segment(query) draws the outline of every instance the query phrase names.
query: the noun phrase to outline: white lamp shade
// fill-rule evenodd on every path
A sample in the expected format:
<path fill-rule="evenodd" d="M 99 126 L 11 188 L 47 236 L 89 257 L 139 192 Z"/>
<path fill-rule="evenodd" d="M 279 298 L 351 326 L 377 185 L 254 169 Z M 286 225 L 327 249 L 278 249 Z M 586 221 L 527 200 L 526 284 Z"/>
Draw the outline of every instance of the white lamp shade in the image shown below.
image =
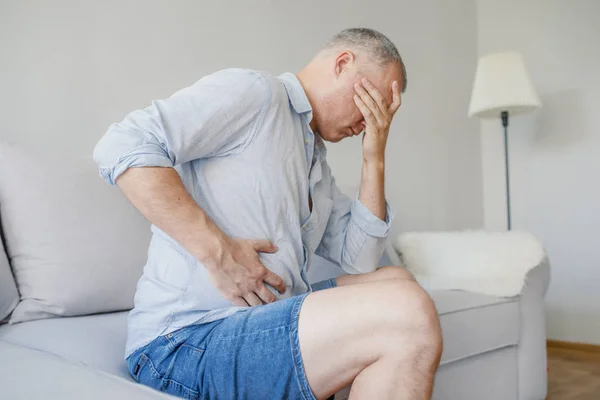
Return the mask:
<path fill-rule="evenodd" d="M 536 93 L 526 69 L 521 54 L 514 52 L 503 52 L 489 55 L 481 58 L 478 63 L 469 109 L 469 117 L 490 118 L 499 118 L 502 111 L 508 111 L 510 116 L 533 111 L 541 106 L 540 99 Z"/>

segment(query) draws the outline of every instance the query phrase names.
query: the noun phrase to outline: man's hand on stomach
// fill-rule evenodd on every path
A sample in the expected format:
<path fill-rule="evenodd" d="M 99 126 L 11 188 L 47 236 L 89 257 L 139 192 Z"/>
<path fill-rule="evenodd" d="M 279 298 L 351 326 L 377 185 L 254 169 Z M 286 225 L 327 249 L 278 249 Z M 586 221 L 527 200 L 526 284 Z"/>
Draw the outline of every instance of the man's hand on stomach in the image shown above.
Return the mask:
<path fill-rule="evenodd" d="M 223 296 L 234 304 L 240 306 L 256 306 L 265 303 L 273 303 L 277 297 L 265 286 L 266 282 L 281 293 L 285 293 L 286 287 L 283 279 L 265 267 L 259 259 L 258 253 L 274 253 L 278 250 L 276 246 L 267 240 L 250 240 L 225 237 L 221 240 L 220 249 L 203 261 L 208 271 L 212 283 Z"/>
<path fill-rule="evenodd" d="M 213 284 L 222 295 L 237 306 L 254 306 L 275 301 L 277 297 L 265 286 L 266 282 L 283 294 L 286 289 L 283 279 L 266 268 L 260 261 L 258 252 L 273 253 L 277 251 L 276 246 L 265 240 L 247 240 L 228 237 L 204 212 L 188 193 L 178 174 L 173 168 L 157 167 L 129 168 L 118 178 L 116 183 L 125 195 L 146 218 L 170 236 L 206 267 Z"/>

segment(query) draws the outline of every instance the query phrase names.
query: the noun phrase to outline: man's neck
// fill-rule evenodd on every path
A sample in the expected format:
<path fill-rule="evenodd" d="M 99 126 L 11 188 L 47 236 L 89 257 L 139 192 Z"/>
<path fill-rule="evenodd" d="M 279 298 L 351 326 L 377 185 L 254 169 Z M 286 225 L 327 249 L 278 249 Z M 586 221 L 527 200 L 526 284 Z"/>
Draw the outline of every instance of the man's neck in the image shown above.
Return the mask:
<path fill-rule="evenodd" d="M 317 111 L 315 107 L 316 103 L 313 89 L 313 82 L 311 70 L 311 64 L 309 64 L 299 72 L 296 75 L 306 95 L 311 106 L 312 112 L 312 118 L 309 124 L 312 131 L 316 134 L 317 132 L 316 119 Z"/>

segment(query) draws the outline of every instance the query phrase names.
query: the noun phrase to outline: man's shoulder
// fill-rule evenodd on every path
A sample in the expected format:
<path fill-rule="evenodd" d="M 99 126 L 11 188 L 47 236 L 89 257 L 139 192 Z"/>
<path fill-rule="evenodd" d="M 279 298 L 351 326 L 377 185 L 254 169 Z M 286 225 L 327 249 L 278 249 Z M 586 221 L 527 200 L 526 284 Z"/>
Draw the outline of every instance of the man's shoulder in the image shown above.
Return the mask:
<path fill-rule="evenodd" d="M 207 86 L 220 87 L 228 91 L 235 93 L 244 93 L 245 95 L 252 94 L 250 97 L 255 97 L 267 95 L 267 98 L 277 98 L 277 93 L 282 91 L 282 85 L 278 78 L 269 72 L 258 70 L 243 68 L 225 68 L 217 71 L 205 76 L 198 81 L 198 84 L 203 87 Z"/>
<path fill-rule="evenodd" d="M 202 80 L 217 81 L 222 83 L 243 84 L 252 85 L 252 84 L 269 86 L 277 82 L 277 78 L 270 73 L 265 71 L 242 68 L 225 68 L 217 71 L 203 77 Z"/>

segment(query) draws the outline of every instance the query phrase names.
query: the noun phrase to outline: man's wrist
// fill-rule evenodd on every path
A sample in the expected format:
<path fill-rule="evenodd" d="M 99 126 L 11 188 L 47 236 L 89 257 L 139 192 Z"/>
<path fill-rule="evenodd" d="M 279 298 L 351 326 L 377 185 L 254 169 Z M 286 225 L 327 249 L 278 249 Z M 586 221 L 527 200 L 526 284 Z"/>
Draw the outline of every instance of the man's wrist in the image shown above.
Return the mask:
<path fill-rule="evenodd" d="M 213 236 L 207 236 L 203 242 L 202 248 L 194 256 L 202 263 L 204 267 L 210 270 L 217 269 L 222 263 L 224 256 L 226 245 L 226 238 L 222 237 L 218 234 Z"/>
<path fill-rule="evenodd" d="M 228 237 L 224 232 L 220 229 L 202 212 L 200 216 L 191 231 L 186 235 L 189 246 L 188 251 L 207 268 L 211 269 L 216 267 L 221 264 L 220 261 L 223 257 Z"/>
<path fill-rule="evenodd" d="M 363 157 L 363 168 L 376 170 L 379 171 L 383 171 L 385 168 L 385 160 L 383 155 L 379 156 L 366 158 L 368 157 Z"/>

